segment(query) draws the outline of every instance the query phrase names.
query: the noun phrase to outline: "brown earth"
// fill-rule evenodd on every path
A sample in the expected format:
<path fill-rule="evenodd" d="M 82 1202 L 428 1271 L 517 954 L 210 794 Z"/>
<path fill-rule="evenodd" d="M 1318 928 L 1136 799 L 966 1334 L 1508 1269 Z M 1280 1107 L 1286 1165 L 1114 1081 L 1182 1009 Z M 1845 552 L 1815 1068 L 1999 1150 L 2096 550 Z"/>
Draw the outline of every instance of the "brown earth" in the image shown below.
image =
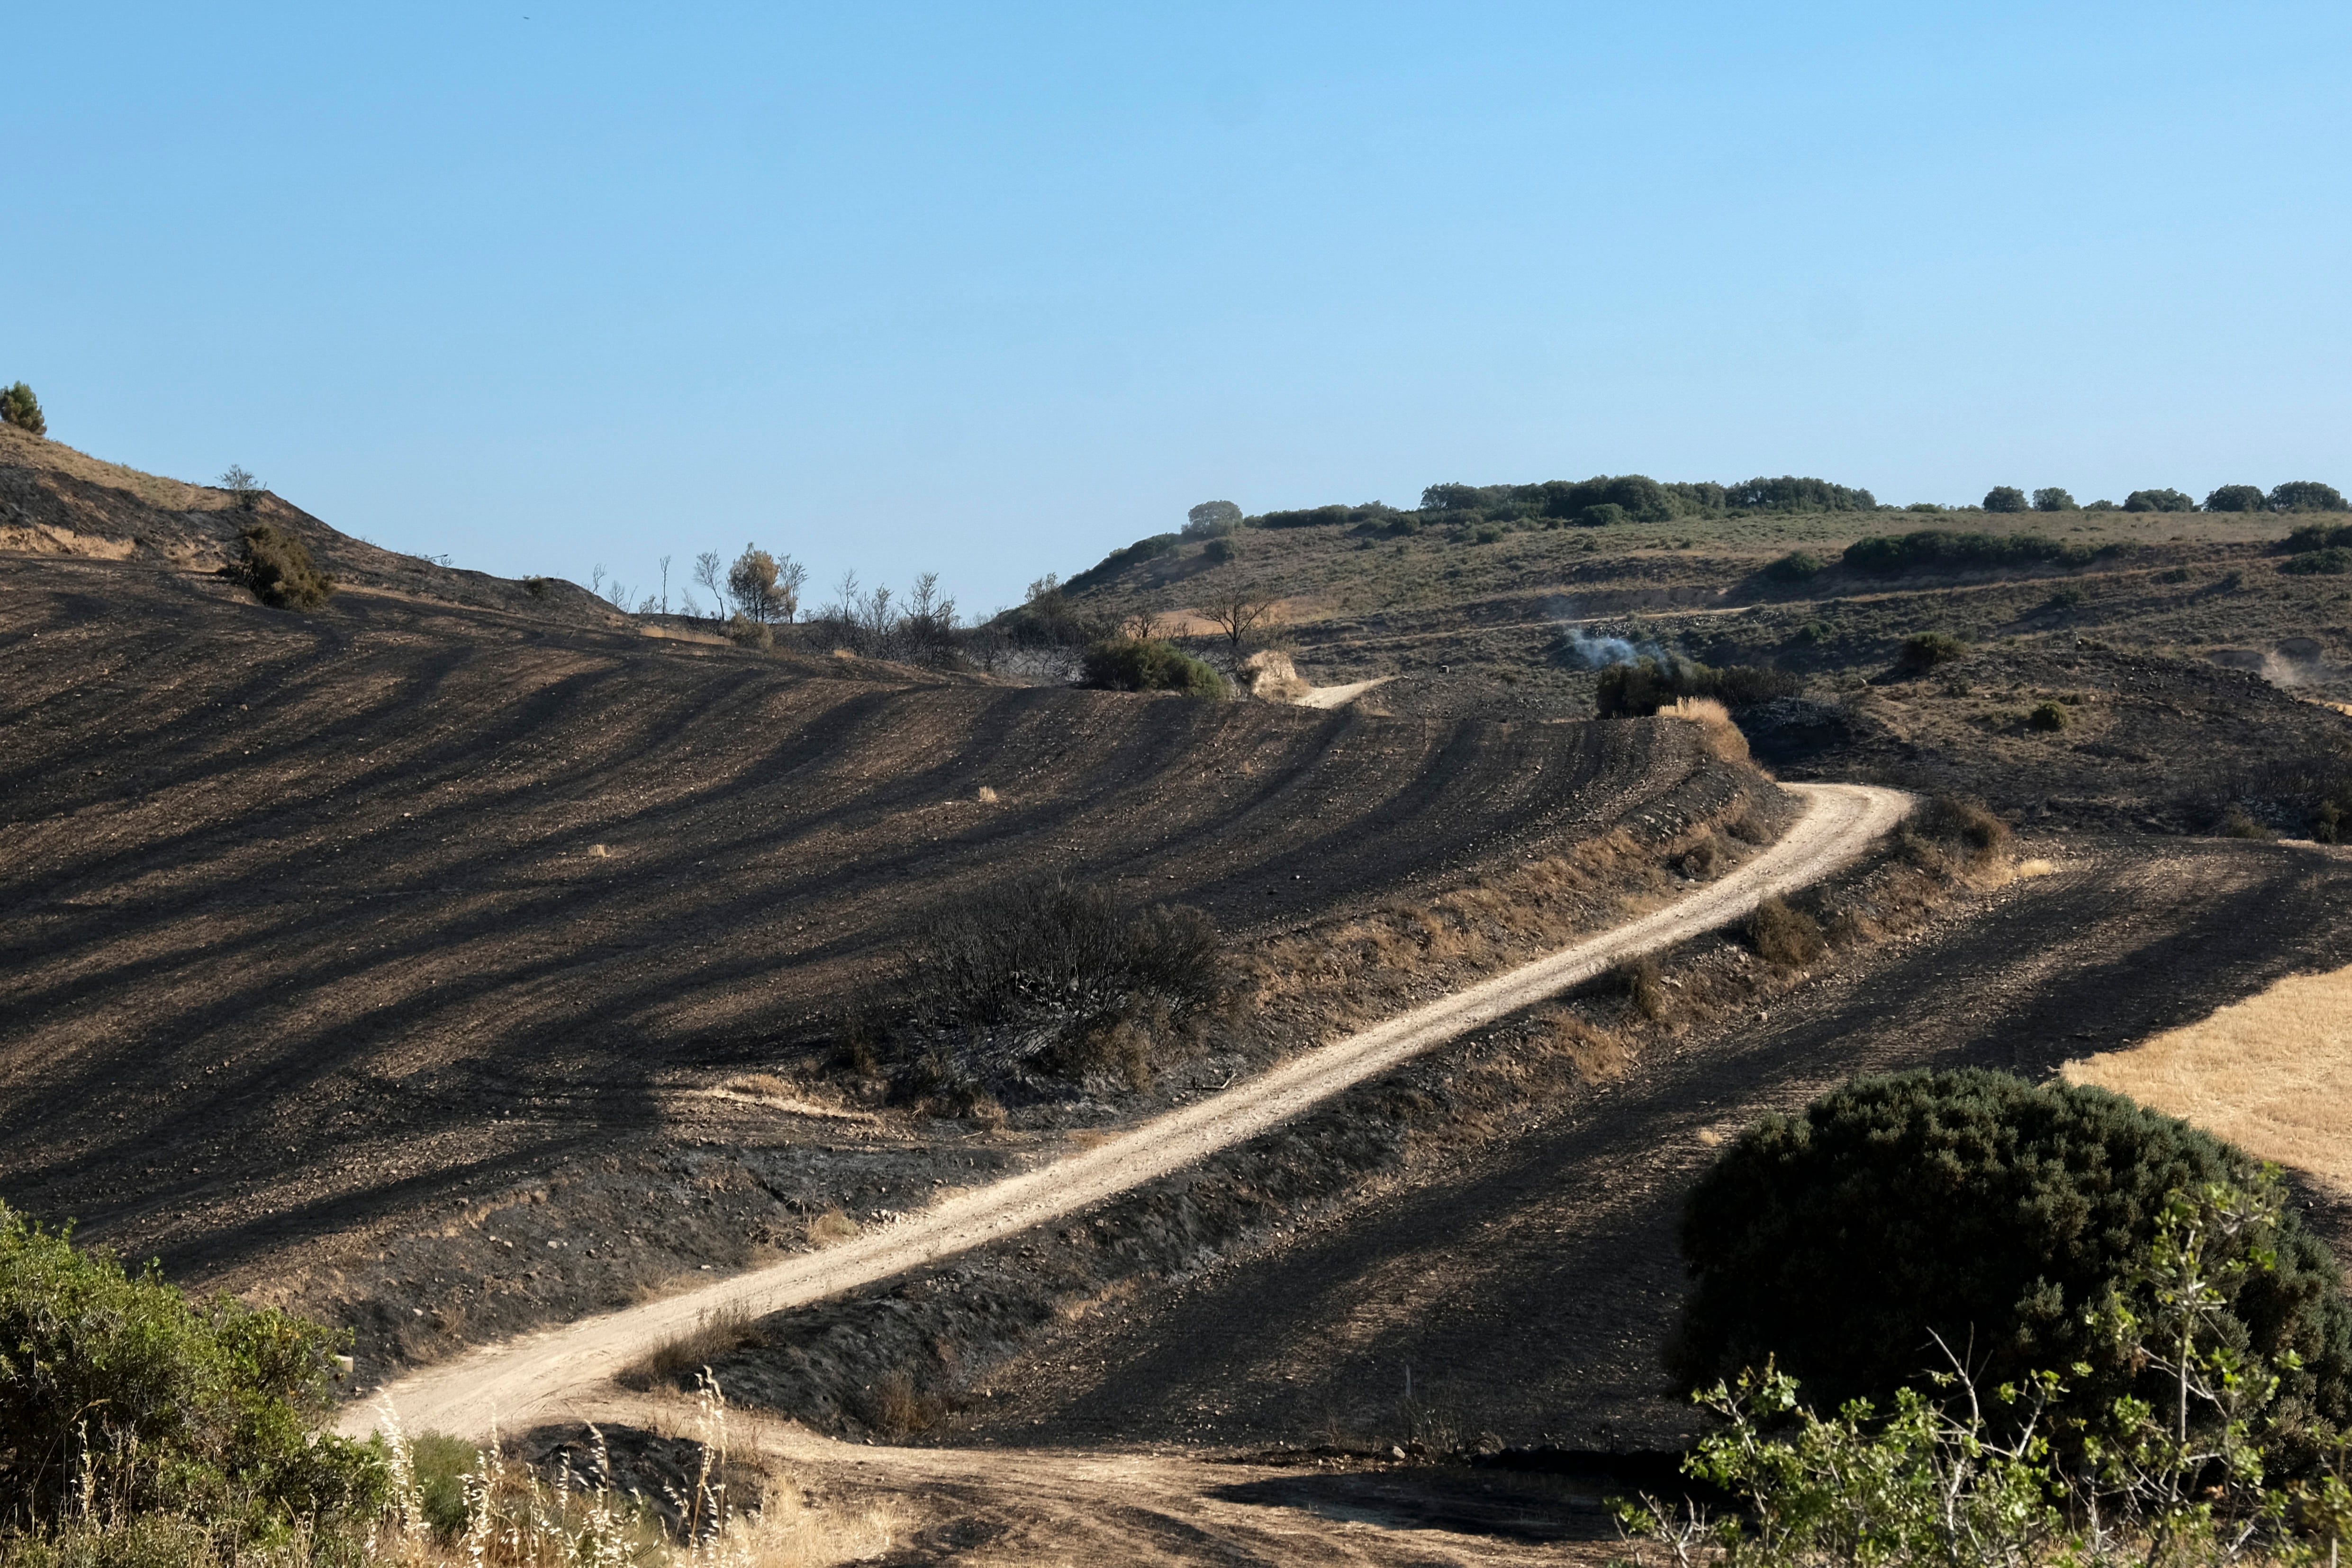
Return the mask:
<path fill-rule="evenodd" d="M 998 1131 L 844 1103 L 818 1066 L 833 1001 L 886 966 L 927 914 L 1009 876 L 1053 868 L 1207 910 L 1245 952 L 1609 835 L 1624 820 L 1662 843 L 1746 787 L 1685 723 L 1505 725 L 1009 687 L 854 661 L 768 657 L 348 587 L 315 616 L 264 609 L 224 579 L 129 561 L 0 557 L 1 897 L 0 1192 L 14 1205 L 172 1268 L 357 1326 L 367 1363 L 424 1359 L 539 1321 L 628 1303 L 692 1273 L 804 1245 L 804 1221 L 837 1205 L 859 1222 L 1055 1152 L 1068 1122 L 1129 1113 L 1083 1090 Z M 784 1072 L 787 1094 L 716 1092 L 746 1068 Z M 1192 1064 L 1213 1085 L 1250 1065 L 1231 1056 Z M 1163 1098 L 1198 1086 L 1171 1072 Z"/>

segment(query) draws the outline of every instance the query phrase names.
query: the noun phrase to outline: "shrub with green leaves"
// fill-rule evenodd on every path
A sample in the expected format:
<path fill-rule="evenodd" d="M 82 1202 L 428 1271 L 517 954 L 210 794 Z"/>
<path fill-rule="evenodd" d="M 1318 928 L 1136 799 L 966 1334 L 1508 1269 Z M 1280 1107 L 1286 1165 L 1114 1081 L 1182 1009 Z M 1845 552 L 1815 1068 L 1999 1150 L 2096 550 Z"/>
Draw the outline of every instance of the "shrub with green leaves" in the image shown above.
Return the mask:
<path fill-rule="evenodd" d="M 2145 1375 L 2091 1320 L 2115 1289 L 2143 1315 L 2158 1310 L 2133 1268 L 2153 1243 L 2170 1194 L 2223 1182 L 2252 1188 L 2263 1178 L 2257 1161 L 2205 1132 L 2105 1090 L 1967 1069 L 1860 1079 L 1818 1100 L 1798 1116 L 1769 1116 L 1728 1147 L 1688 1197 L 1679 1239 L 1696 1286 L 1669 1358 L 1675 1374 L 1693 1389 L 1776 1360 L 1823 1409 L 1860 1396 L 1880 1402 L 1945 1364 L 1937 1337 L 1963 1355 L 1989 1387 L 2046 1369 L 2066 1369 L 2071 1414 L 2095 1419 L 2125 1395 L 2148 1394 Z M 2341 1425 L 2352 1419 L 2352 1313 L 2336 1261 L 2288 1209 L 2263 1242 L 2275 1265 L 2233 1276 L 2218 1310 L 2225 1340 L 2279 1371 L 2281 1409 Z"/>
<path fill-rule="evenodd" d="M 2336 487 L 2318 481 L 2290 481 L 2275 487 L 2270 493 L 2267 503 L 2271 510 L 2281 512 L 2306 510 L 2339 511 L 2352 510 L 2352 504 Z"/>
<path fill-rule="evenodd" d="M 1808 582 L 1819 574 L 1823 563 L 1809 551 L 1797 550 L 1776 559 L 1764 569 L 1765 576 L 1775 582 L 1793 584 Z"/>
<path fill-rule="evenodd" d="M 336 588 L 333 581 L 316 567 L 305 545 L 294 534 L 265 520 L 249 524 L 240 532 L 240 562 L 237 570 L 248 587 L 265 603 L 278 607 L 308 610 L 322 607 Z"/>
<path fill-rule="evenodd" d="M 2023 512 L 2029 509 L 2029 503 L 2023 489 L 2013 486 L 1997 486 L 1990 489 L 1983 499 L 1982 509 L 1990 512 L 2011 513 Z"/>
<path fill-rule="evenodd" d="M 313 1429 L 331 1406 L 330 1383 L 341 1339 L 331 1331 L 274 1310 L 248 1309 L 226 1295 L 192 1302 L 152 1266 L 133 1275 L 108 1254 L 73 1247 L 68 1234 L 44 1229 L 0 1204 L 0 1522 L 41 1526 L 78 1510 L 85 1475 L 96 1505 L 121 1514 L 173 1510 L 215 1520 L 239 1517 L 254 1531 L 370 1519 L 384 1504 L 386 1472 L 378 1451 Z"/>
<path fill-rule="evenodd" d="M 2126 497 L 2122 509 L 2128 512 L 2188 512 L 2196 510 L 2196 503 L 2191 497 L 2177 489 L 2168 488 L 2131 491 Z"/>
<path fill-rule="evenodd" d="M 2059 487 L 2045 487 L 2034 490 L 2032 499 L 2033 510 L 2045 512 L 2055 512 L 2079 510 L 2076 502 L 2068 490 Z"/>
<path fill-rule="evenodd" d="M 1903 534 L 1864 537 L 1845 547 L 1842 559 L 1849 568 L 1874 574 L 1888 575 L 1924 571 L 1998 568 L 2044 564 L 2078 565 L 2087 563 L 2105 552 L 2032 534 L 2000 534 L 1930 529 Z"/>
<path fill-rule="evenodd" d="M 1222 698 L 1228 694 L 1225 681 L 1214 668 L 1164 641 L 1117 636 L 1096 642 L 1086 650 L 1083 668 L 1085 684 L 1095 688 L 1130 691 L 1173 691 L 1203 698 Z"/>
<path fill-rule="evenodd" d="M 2028 724 L 2032 730 L 2053 732 L 2061 731 L 2067 728 L 2070 721 L 2066 710 L 2056 701 L 2044 701 L 2035 706 L 2028 715 Z"/>
<path fill-rule="evenodd" d="M 2294 555 L 2283 563 L 2280 571 L 2294 574 L 2342 574 L 2352 570 L 2352 551 L 2341 546 L 2331 546 Z"/>
<path fill-rule="evenodd" d="M 2239 484 L 2221 486 L 2210 492 L 2204 502 L 2204 510 L 2209 512 L 2253 512 L 2267 510 L 2268 503 L 2263 492 L 2259 486 Z"/>
<path fill-rule="evenodd" d="M 1901 646 L 1900 662 L 1905 668 L 1916 671 L 1925 671 L 1958 659 L 1968 652 L 1967 644 L 1958 637 L 1940 632 L 1926 632 L 1906 637 Z"/>
<path fill-rule="evenodd" d="M 20 380 L 0 391 L 0 421 L 26 430 L 34 436 L 46 436 L 46 419 L 37 399 L 29 385 Z"/>

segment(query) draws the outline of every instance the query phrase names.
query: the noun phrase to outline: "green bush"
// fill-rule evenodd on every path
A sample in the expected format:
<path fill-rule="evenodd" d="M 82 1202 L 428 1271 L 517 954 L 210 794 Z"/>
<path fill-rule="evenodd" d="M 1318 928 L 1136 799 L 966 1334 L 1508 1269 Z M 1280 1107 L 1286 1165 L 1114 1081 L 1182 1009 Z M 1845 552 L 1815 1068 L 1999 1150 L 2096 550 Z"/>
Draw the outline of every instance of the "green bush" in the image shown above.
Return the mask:
<path fill-rule="evenodd" d="M 1999 567 L 2048 563 L 2073 565 L 2086 563 L 2101 552 L 2032 534 L 2007 535 L 1932 529 L 1898 535 L 1869 536 L 1856 541 L 1843 551 L 1843 559 L 1847 566 L 1881 576 L 1915 571 Z"/>
<path fill-rule="evenodd" d="M 1063 593 L 1076 593 L 1117 576 L 1129 566 L 1160 558 L 1176 551 L 1181 544 L 1181 536 L 1173 531 L 1147 537 L 1111 552 L 1095 565 L 1075 574 L 1059 587 Z"/>
<path fill-rule="evenodd" d="M 335 589 L 334 581 L 318 570 L 299 538 L 265 520 L 247 525 L 239 535 L 241 559 L 237 571 L 247 586 L 267 605 L 307 611 L 323 606 Z"/>
<path fill-rule="evenodd" d="M 2057 487 L 2047 487 L 2035 489 L 2032 499 L 2033 510 L 2044 512 L 2056 512 L 2078 510 L 2075 500 L 2067 490 Z"/>
<path fill-rule="evenodd" d="M 2316 551 L 2333 547 L 2352 547 L 2352 525 L 2307 524 L 2293 530 L 2283 542 L 2283 548 L 2291 552 Z"/>
<path fill-rule="evenodd" d="M 2292 481 L 2276 486 L 2270 493 L 2267 503 L 2271 510 L 2283 512 L 2305 510 L 2344 511 L 2352 509 L 2352 504 L 2333 486 L 2316 481 Z"/>
<path fill-rule="evenodd" d="M 2122 509 L 2130 512 L 2189 512 L 2196 510 L 2196 503 L 2189 495 L 2172 489 L 2137 490 L 2128 493 Z"/>
<path fill-rule="evenodd" d="M 383 1507 L 388 1476 L 378 1450 L 312 1429 L 332 1405 L 329 1385 L 341 1336 L 274 1310 L 252 1310 L 225 1294 L 192 1303 L 152 1266 L 133 1276 L 110 1256 L 73 1247 L 67 1233 L 47 1231 L 0 1204 L 0 1515 L 37 1525 L 67 1517 L 86 1475 L 97 1502 L 119 1514 L 173 1510 L 268 1532 L 303 1520 L 323 1524 L 366 1519 Z"/>
<path fill-rule="evenodd" d="M 1903 509 L 1906 511 L 1916 513 L 1940 513 L 1946 509 L 1939 503 L 1929 501 L 1909 503 Z"/>
<path fill-rule="evenodd" d="M 1219 538 L 1237 531 L 1243 525 L 1244 513 L 1236 504 L 1226 500 L 1212 500 L 1193 506 L 1188 511 L 1186 523 L 1181 533 L 1183 538 Z"/>
<path fill-rule="evenodd" d="M 1237 557 L 1238 550 L 1233 540 L 1226 537 L 1216 537 L 1209 540 L 1203 548 L 1202 553 L 1204 558 L 1214 563 L 1229 563 Z"/>
<path fill-rule="evenodd" d="M 2020 488 L 2011 486 L 1997 486 L 1989 491 L 1982 501 L 1982 509 L 1988 512 L 2009 513 L 2023 512 L 2030 508 L 2026 494 Z"/>
<path fill-rule="evenodd" d="M 1878 507 L 1869 489 L 1840 486 L 1816 478 L 1784 476 L 1775 479 L 1760 477 L 1727 488 L 1724 503 L 1729 509 L 1746 510 L 1821 511 L 1871 510 Z"/>
<path fill-rule="evenodd" d="M 2204 502 L 2204 510 L 2209 512 L 2252 512 L 2267 510 L 2268 503 L 2263 490 L 2257 486 L 2239 484 L 2221 486 L 2210 492 Z"/>
<path fill-rule="evenodd" d="M 1810 581 L 1823 569 L 1822 562 L 1809 552 L 1798 550 L 1778 558 L 1764 569 L 1766 576 L 1773 581 L 1791 584 Z"/>
<path fill-rule="evenodd" d="M 1956 637 L 1941 632 L 1927 632 L 1906 637 L 1901 646 L 1900 661 L 1904 668 L 1916 671 L 1925 671 L 1958 659 L 1968 651 L 1966 643 Z"/>
<path fill-rule="evenodd" d="M 2341 546 L 2331 546 L 2323 549 L 2293 556 L 2281 565 L 2282 572 L 2298 574 L 2341 574 L 2352 570 L 2352 551 Z"/>
<path fill-rule="evenodd" d="M 46 436 L 46 419 L 33 390 L 25 382 L 19 381 L 0 391 L 0 421 L 24 429 L 36 436 Z"/>
<path fill-rule="evenodd" d="M 1204 698 L 1221 698 L 1228 694 L 1225 680 L 1213 667 L 1163 641 L 1116 637 L 1097 641 L 1087 649 L 1083 664 L 1084 683 L 1100 689 L 1133 691 L 1174 691 Z"/>
<path fill-rule="evenodd" d="M 2145 1380 L 2087 1316 L 2131 1279 L 2172 1194 L 2220 1183 L 2254 1186 L 2257 1162 L 2208 1134 L 2108 1091 L 1966 1069 L 1858 1079 L 1818 1100 L 1799 1116 L 1769 1116 L 1743 1134 L 1702 1178 L 1687 1200 L 1679 1239 L 1696 1286 L 1669 1355 L 1675 1374 L 1693 1389 L 1775 1359 L 1825 1408 L 1862 1396 L 1885 1404 L 1896 1390 L 1945 1365 L 1933 1335 L 1967 1358 L 1989 1388 L 2042 1368 L 2088 1368 L 2066 1378 L 2073 1410 L 2095 1416 Z M 2223 1304 L 2230 1341 L 2270 1361 L 2285 1379 L 2282 1402 L 2339 1426 L 2352 1417 L 2352 1311 L 2336 1260 L 2288 1210 L 2269 1239 L 2277 1267 L 2231 1279 Z"/>
<path fill-rule="evenodd" d="M 1601 502 L 1584 509 L 1576 521 L 1584 526 L 1600 527 L 1612 527 L 1624 524 L 1631 515 L 1622 505 L 1612 502 Z"/>
<path fill-rule="evenodd" d="M 2056 732 L 2063 731 L 2068 726 L 2070 720 L 2065 709 L 2055 701 L 2044 701 L 2034 707 L 2028 715 L 2028 726 L 2037 731 Z"/>

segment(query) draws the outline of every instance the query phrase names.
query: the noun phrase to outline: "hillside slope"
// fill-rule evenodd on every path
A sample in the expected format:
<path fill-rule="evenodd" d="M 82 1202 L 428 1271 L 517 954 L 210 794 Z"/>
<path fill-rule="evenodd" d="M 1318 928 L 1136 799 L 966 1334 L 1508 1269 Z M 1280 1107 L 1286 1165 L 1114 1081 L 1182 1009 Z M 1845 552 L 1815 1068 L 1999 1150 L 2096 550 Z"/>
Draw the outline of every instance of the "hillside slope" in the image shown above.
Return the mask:
<path fill-rule="evenodd" d="M 442 1215 L 518 1184 L 538 1194 L 566 1161 L 604 1168 L 714 1136 L 710 1116 L 751 1115 L 760 1137 L 809 1148 L 884 1125 L 854 1110 L 782 1114 L 710 1098 L 711 1074 L 808 1060 L 839 997 L 891 963 L 924 917 L 1005 878 L 1059 868 L 1133 896 L 1197 904 L 1243 945 L 1608 833 L 1633 813 L 1670 826 L 1748 787 L 1677 721 L 1512 725 L 992 685 L 860 661 L 764 656 L 349 589 L 310 617 L 263 608 L 220 579 L 130 561 L 0 556 L 0 1196 L 193 1273 L 363 1315 L 438 1263 Z M 606 1206 L 597 1266 L 519 1274 L 515 1296 L 446 1331 L 468 1336 L 648 1285 L 665 1268 L 740 1260 L 749 1239 L 719 1213 L 688 1225 Z M 869 1191 L 887 1202 L 919 1178 L 898 1166 Z M 984 1157 L 1020 1155 L 1009 1132 Z"/>

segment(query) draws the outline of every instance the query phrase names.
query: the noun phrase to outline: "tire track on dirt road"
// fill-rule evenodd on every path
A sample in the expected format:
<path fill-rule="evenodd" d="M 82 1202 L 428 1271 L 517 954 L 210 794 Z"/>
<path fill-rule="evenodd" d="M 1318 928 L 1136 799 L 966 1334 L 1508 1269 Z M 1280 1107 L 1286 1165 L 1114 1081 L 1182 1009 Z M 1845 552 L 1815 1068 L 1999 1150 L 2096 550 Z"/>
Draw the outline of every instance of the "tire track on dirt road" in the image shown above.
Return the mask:
<path fill-rule="evenodd" d="M 663 1300 L 473 1352 L 395 1382 L 383 1389 L 406 1429 L 481 1434 L 492 1426 L 551 1420 L 637 1358 L 709 1315 L 740 1312 L 754 1317 L 817 1301 L 1059 1218 L 1255 1136 L 1350 1087 L 1463 1033 L 1545 999 L 1630 957 L 1677 942 L 1740 917 L 1764 898 L 1813 882 L 1855 858 L 1904 816 L 1911 797 L 1891 790 L 1855 785 L 1794 786 L 1806 808 L 1780 840 L 1736 871 L 1657 911 L 1296 1058 L 1243 1085 L 1160 1115 L 1103 1144 L 943 1202 L 927 1213 L 859 1239 Z M 365 1433 L 378 1419 L 369 1405 L 353 1405 L 340 1423 L 347 1432 Z"/>

